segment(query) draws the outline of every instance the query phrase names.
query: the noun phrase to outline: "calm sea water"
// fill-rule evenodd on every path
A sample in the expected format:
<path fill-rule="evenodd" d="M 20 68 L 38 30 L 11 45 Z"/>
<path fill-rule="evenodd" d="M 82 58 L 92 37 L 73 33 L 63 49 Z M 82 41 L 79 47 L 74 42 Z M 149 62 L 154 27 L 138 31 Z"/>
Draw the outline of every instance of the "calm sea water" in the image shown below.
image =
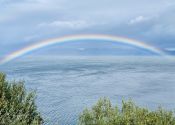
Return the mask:
<path fill-rule="evenodd" d="M 25 80 L 25 84 L 28 90 L 33 89 L 37 91 L 37 103 L 39 110 L 46 120 L 44 124 L 53 124 L 58 123 L 61 125 L 75 125 L 78 117 L 81 111 L 86 107 L 90 107 L 96 102 L 98 98 L 103 97 L 109 97 L 112 101 L 113 104 L 121 105 L 121 100 L 131 98 L 135 101 L 141 106 L 145 106 L 153 109 L 160 105 L 168 109 L 175 109 L 175 59 L 166 58 L 162 57 L 25 57 L 27 58 L 22 58 L 4 65 L 0 66 L 0 70 L 6 73 L 9 80 Z"/>

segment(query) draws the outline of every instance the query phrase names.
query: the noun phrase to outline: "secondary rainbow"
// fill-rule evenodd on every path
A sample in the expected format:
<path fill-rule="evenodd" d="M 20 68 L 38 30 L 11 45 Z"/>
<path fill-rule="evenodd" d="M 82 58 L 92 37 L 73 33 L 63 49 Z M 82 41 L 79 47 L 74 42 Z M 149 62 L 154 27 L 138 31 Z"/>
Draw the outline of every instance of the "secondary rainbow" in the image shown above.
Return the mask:
<path fill-rule="evenodd" d="M 8 62 L 12 60 L 22 56 L 34 50 L 35 50 L 51 45 L 64 42 L 70 42 L 78 40 L 99 40 L 111 41 L 119 43 L 122 43 L 138 47 L 155 53 L 159 55 L 165 55 L 165 53 L 161 50 L 160 49 L 145 43 L 141 41 L 136 40 L 123 37 L 109 35 L 95 34 L 83 34 L 79 35 L 70 35 L 62 37 L 55 38 L 41 41 L 23 48 L 8 55 L 4 58 L 1 61 L 0 59 L 0 64 L 3 64 Z"/>

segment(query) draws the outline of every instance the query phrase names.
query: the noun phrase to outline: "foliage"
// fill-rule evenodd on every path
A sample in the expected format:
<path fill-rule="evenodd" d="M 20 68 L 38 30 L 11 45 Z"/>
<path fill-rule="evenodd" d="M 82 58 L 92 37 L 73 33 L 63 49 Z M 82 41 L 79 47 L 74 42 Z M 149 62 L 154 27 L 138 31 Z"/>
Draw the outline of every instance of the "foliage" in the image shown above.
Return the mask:
<path fill-rule="evenodd" d="M 91 109 L 85 109 L 81 114 L 79 118 L 78 125 L 175 125 L 175 116 L 173 112 L 171 111 L 167 111 L 159 107 L 159 108 L 153 111 L 146 108 L 143 108 L 138 106 L 130 100 L 126 102 L 122 100 L 122 105 L 120 109 L 118 106 L 113 107 L 109 99 L 105 98 L 101 98 Z M 35 104 L 35 93 L 33 92 L 27 93 L 23 82 L 10 82 L 6 81 L 6 76 L 2 73 L 0 73 L 0 125 L 40 125 L 44 122 L 40 115 Z"/>
<path fill-rule="evenodd" d="M 131 100 L 126 102 L 124 101 L 122 102 L 122 106 L 120 110 L 118 107 L 119 106 L 113 107 L 112 106 L 110 100 L 106 98 L 103 98 L 99 100 L 96 105 L 95 105 L 90 109 L 85 109 L 82 113 L 79 118 L 79 125 L 175 125 L 175 117 L 173 112 L 171 111 L 167 111 L 161 108 L 156 109 L 158 110 L 152 111 L 148 110 L 147 108 L 143 108 L 139 107 L 132 102 Z"/>
<path fill-rule="evenodd" d="M 23 82 L 15 82 L 9 83 L 6 79 L 5 75 L 2 73 L 0 73 L 0 125 L 41 125 L 43 120 L 42 119 L 39 113 L 35 104 L 35 92 L 27 93 L 25 88 Z"/>

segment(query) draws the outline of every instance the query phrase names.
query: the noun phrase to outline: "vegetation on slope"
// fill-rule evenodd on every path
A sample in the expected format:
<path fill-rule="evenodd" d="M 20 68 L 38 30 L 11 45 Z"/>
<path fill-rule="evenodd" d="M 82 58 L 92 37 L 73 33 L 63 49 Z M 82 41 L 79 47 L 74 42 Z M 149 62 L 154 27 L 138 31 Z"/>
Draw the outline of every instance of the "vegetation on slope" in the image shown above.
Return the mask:
<path fill-rule="evenodd" d="M 175 125 L 175 114 L 171 111 L 167 111 L 161 108 L 157 108 L 159 109 L 153 111 L 146 108 L 142 108 L 136 105 L 132 101 L 122 102 L 122 107 L 120 108 L 117 106 L 113 107 L 109 99 L 105 98 L 101 98 L 93 107 L 89 109 L 85 109 L 80 115 L 78 123 L 78 125 Z M 25 88 L 23 82 L 8 82 L 4 74 L 0 72 L 0 125 L 41 125 L 43 122 L 41 116 L 37 110 L 37 108 L 35 102 L 35 92 L 27 93 Z"/>
<path fill-rule="evenodd" d="M 38 125 L 42 124 L 42 119 L 39 113 L 35 104 L 35 94 L 34 92 L 28 93 L 27 94 L 23 83 L 24 82 L 17 82 L 11 83 L 7 81 L 5 75 L 2 73 L 0 73 L 0 125 Z"/>
<path fill-rule="evenodd" d="M 146 109 L 148 108 L 143 108 L 139 107 L 136 105 L 131 101 L 125 102 L 123 100 L 121 109 L 120 110 L 118 106 L 112 107 L 111 103 L 109 99 L 103 98 L 98 101 L 96 105 L 95 105 L 90 109 L 85 109 L 79 118 L 79 125 L 175 125 L 175 117 L 173 112 L 164 110 L 161 108 L 156 109 L 158 110 L 153 111 Z"/>

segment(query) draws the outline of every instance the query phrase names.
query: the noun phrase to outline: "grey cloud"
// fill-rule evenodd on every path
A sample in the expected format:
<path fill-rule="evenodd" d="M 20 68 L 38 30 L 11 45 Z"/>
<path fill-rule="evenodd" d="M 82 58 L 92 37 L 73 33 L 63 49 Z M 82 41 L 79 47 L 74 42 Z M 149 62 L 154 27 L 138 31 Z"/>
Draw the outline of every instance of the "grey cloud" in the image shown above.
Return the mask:
<path fill-rule="evenodd" d="M 8 0 L 4 1 L 1 0 L 0 17 L 0 33 L 0 45 L 6 45 L 7 47 L 13 44 L 18 46 L 18 44 L 23 45 L 35 41 L 68 34 L 85 33 L 98 33 L 118 35 L 125 36 L 145 41 L 149 41 L 151 43 L 159 45 L 161 44 L 162 47 L 166 46 L 175 45 L 172 41 L 175 40 L 175 24 L 174 26 L 175 19 L 174 12 L 175 4 L 175 0 L 152 0 L 151 2 L 147 0 L 81 0 L 22 0 Z M 4 48 L 0 48 L 2 50 Z"/>

